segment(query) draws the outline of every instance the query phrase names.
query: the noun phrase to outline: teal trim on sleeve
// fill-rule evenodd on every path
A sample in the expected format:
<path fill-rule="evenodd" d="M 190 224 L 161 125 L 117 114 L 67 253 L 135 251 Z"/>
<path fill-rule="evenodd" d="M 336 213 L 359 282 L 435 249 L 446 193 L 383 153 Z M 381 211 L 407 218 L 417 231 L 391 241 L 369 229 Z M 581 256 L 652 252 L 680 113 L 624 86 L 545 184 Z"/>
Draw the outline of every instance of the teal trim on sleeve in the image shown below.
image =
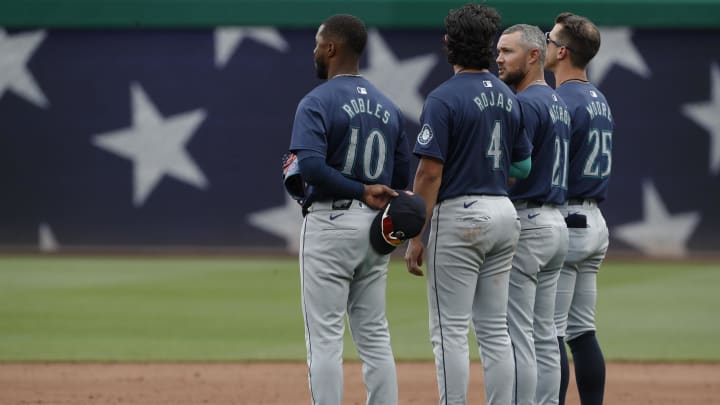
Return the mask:
<path fill-rule="evenodd" d="M 509 176 L 515 178 L 522 179 L 527 178 L 530 173 L 531 169 L 531 158 L 529 157 L 524 160 L 516 162 L 511 163 L 510 171 Z"/>

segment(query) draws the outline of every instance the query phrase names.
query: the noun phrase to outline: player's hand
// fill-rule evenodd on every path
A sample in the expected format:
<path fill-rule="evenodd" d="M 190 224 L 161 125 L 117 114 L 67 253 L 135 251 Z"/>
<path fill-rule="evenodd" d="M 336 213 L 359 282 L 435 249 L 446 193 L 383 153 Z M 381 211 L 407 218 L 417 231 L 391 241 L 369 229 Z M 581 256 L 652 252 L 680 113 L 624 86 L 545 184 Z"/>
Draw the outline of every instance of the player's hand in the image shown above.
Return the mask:
<path fill-rule="evenodd" d="M 383 209 L 392 197 L 396 197 L 398 193 L 390 187 L 380 184 L 374 184 L 372 185 L 365 185 L 363 200 L 368 206 L 374 209 Z"/>
<path fill-rule="evenodd" d="M 425 251 L 424 243 L 420 239 L 414 238 L 409 240 L 405 254 L 405 259 L 406 265 L 408 272 L 414 275 L 419 276 L 423 276 L 423 272 L 421 268 L 423 261 L 424 249 Z"/>

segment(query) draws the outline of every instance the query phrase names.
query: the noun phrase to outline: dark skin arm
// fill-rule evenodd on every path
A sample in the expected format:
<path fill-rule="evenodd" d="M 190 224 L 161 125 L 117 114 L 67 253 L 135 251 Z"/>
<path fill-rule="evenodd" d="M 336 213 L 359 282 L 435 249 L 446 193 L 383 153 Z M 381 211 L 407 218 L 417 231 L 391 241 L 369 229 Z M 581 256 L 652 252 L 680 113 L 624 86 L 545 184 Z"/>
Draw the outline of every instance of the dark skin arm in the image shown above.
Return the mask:
<path fill-rule="evenodd" d="M 381 184 L 376 184 L 372 185 L 364 185 L 363 201 L 370 207 L 374 209 L 381 209 L 385 207 L 391 198 L 399 195 L 396 191 L 389 187 Z"/>

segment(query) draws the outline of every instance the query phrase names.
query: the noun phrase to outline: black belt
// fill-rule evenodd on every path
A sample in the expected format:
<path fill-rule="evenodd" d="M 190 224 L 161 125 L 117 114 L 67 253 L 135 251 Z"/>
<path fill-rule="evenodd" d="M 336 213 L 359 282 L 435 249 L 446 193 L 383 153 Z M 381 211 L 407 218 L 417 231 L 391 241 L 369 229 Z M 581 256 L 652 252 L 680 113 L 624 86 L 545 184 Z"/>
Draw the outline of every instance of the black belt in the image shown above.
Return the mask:
<path fill-rule="evenodd" d="M 354 199 L 333 199 L 332 202 L 332 209 L 335 210 L 345 210 L 349 209 L 352 204 L 353 200 Z"/>
<path fill-rule="evenodd" d="M 586 203 L 594 203 L 597 201 L 594 199 L 584 199 L 576 198 L 572 198 L 568 200 L 568 205 L 583 205 Z"/>
<path fill-rule="evenodd" d="M 535 208 L 541 208 L 544 204 L 542 201 L 538 200 L 517 200 L 512 203 L 517 206 L 522 205 L 526 208 L 530 209 Z"/>
<path fill-rule="evenodd" d="M 326 203 L 331 203 L 331 209 L 336 210 L 346 210 L 351 207 L 354 200 L 349 198 L 339 198 L 335 199 L 327 199 L 316 201 L 314 201 L 311 203 L 303 206 L 302 212 L 303 216 L 307 215 L 311 206 L 315 203 L 321 202 Z"/>

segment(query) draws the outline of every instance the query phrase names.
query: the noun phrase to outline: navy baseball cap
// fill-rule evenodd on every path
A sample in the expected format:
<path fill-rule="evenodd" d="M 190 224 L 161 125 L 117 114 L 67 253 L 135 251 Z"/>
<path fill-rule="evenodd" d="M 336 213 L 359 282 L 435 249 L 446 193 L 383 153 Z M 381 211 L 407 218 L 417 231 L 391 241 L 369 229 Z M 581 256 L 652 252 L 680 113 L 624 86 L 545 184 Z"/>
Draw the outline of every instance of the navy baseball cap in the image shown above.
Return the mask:
<path fill-rule="evenodd" d="M 406 240 L 415 237 L 421 232 L 425 222 L 426 216 L 426 209 L 424 201 L 421 196 L 405 190 L 398 190 L 398 196 L 391 199 L 387 206 L 377 214 L 372 223 L 370 229 L 370 241 L 371 245 L 379 254 L 384 255 L 391 253 L 396 247 L 401 245 Z"/>

